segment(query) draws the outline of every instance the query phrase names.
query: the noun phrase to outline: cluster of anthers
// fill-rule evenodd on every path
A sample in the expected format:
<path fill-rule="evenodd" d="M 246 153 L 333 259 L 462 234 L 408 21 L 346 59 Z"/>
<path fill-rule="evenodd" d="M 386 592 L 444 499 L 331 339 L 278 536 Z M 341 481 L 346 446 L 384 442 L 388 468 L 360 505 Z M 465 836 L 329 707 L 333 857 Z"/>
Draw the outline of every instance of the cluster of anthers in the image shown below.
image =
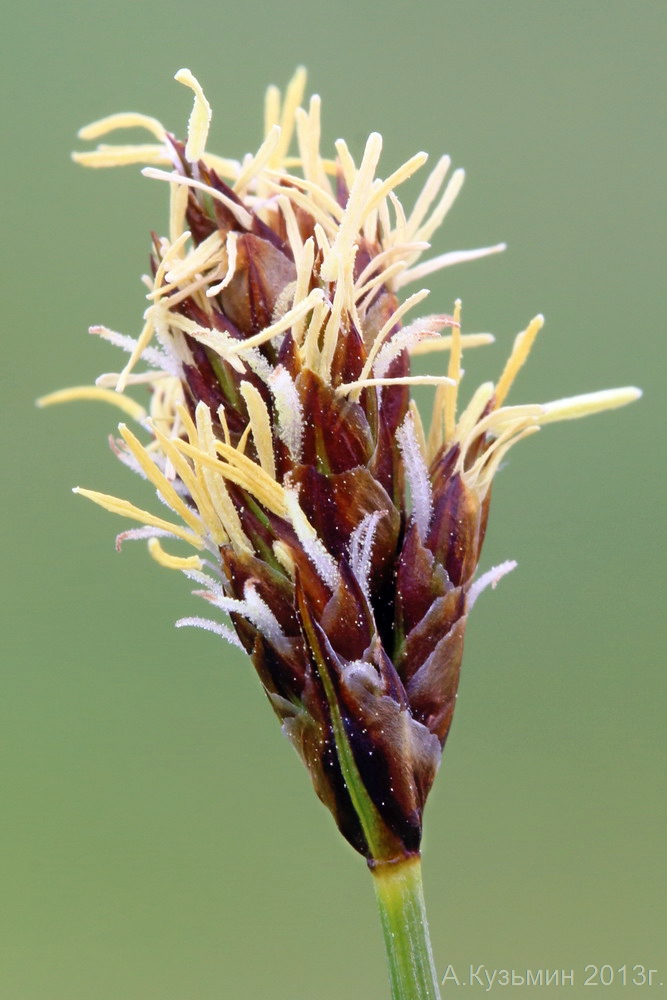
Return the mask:
<path fill-rule="evenodd" d="M 136 340 L 98 325 L 90 330 L 130 354 L 122 372 L 102 375 L 95 384 L 45 396 L 41 403 L 98 398 L 118 405 L 149 437 L 147 444 L 123 423 L 113 447 L 120 460 L 151 483 L 173 516 L 161 517 L 122 499 L 83 489 L 77 491 L 103 507 L 142 524 L 117 539 L 147 539 L 150 554 L 164 566 L 181 570 L 201 588 L 201 594 L 232 622 L 187 617 L 177 624 L 202 625 L 250 653 L 272 704 L 311 772 L 315 786 L 350 842 L 374 864 L 418 851 L 422 810 L 452 718 L 466 618 L 479 592 L 513 566 L 509 562 L 474 580 L 486 524 L 490 483 L 509 447 L 546 424 L 620 406 L 638 397 L 636 388 L 605 391 L 540 405 L 505 406 L 506 397 L 544 321 L 538 316 L 518 335 L 500 379 L 480 385 L 461 414 L 456 412 L 463 349 L 491 342 L 490 334 L 461 334 L 460 311 L 402 322 L 428 295 L 424 289 L 400 301 L 399 292 L 440 268 L 501 251 L 502 245 L 420 259 L 462 187 L 463 170 L 450 171 L 449 157 L 440 159 L 408 214 L 395 191 L 427 161 L 420 152 L 385 179 L 375 177 L 383 141 L 372 133 L 358 165 L 342 139 L 332 160 L 320 154 L 320 98 L 301 108 L 306 73 L 298 71 L 282 98 L 276 87 L 267 91 L 264 140 L 257 152 L 237 162 L 206 151 L 211 112 L 200 85 L 187 69 L 175 77 L 195 93 L 184 146 L 152 118 L 138 114 L 117 114 L 82 129 L 81 138 L 92 141 L 114 130 L 141 126 L 154 141 L 75 154 L 76 161 L 92 168 L 144 163 L 144 175 L 169 183 L 169 236 L 154 240 L 145 324 Z M 450 351 L 446 375 L 411 376 L 409 355 Z M 426 428 L 408 390 L 419 383 L 435 385 L 435 403 Z M 176 555 L 163 548 L 163 539 L 182 539 L 196 554 Z M 136 386 L 151 391 L 148 411 L 126 392 Z"/>

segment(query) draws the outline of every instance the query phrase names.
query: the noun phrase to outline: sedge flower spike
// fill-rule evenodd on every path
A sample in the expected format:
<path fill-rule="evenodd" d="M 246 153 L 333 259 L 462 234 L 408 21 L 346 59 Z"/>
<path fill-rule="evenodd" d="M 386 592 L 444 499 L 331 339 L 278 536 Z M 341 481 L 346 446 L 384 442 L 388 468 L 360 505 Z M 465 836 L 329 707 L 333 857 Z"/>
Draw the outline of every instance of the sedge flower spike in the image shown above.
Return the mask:
<path fill-rule="evenodd" d="M 202 626 L 247 650 L 284 730 L 307 765 L 317 793 L 350 843 L 375 867 L 418 856 L 425 804 L 453 718 L 467 616 L 480 592 L 514 567 L 510 561 L 477 577 L 493 477 L 509 448 L 547 423 L 621 406 L 640 395 L 630 387 L 538 405 L 506 405 L 506 397 L 544 321 L 538 316 L 519 334 L 498 382 L 481 385 L 461 413 L 457 405 L 463 350 L 492 341 L 490 334 L 462 334 L 460 310 L 405 320 L 427 295 L 425 290 L 403 297 L 403 290 L 439 268 L 501 251 L 501 245 L 422 258 L 460 189 L 464 174 L 441 158 L 409 212 L 395 192 L 427 159 L 421 152 L 384 179 L 378 175 L 382 138 L 371 134 L 358 165 L 342 139 L 331 159 L 320 152 L 320 98 L 301 107 L 306 74 L 299 70 L 282 97 L 274 87 L 267 92 L 264 139 L 256 153 L 235 161 L 207 152 L 211 112 L 201 87 L 189 70 L 175 78 L 195 93 L 185 144 L 151 118 L 137 114 L 115 115 L 81 130 L 82 139 L 96 139 L 115 129 L 141 126 L 151 134 L 149 144 L 109 146 L 74 155 L 90 168 L 144 163 L 144 174 L 169 185 L 169 234 L 154 238 L 144 326 L 136 339 L 97 326 L 91 330 L 130 355 L 121 371 L 100 376 L 96 386 L 60 391 L 41 402 L 93 397 L 117 404 L 138 432 L 121 422 L 113 448 L 120 460 L 153 485 L 166 510 L 156 514 L 120 499 L 81 488 L 83 496 L 140 524 L 117 539 L 145 539 L 156 561 L 185 573 L 212 608 L 210 616 L 183 619 L 177 624 Z M 410 375 L 409 355 L 449 350 L 447 372 L 427 378 Z M 410 397 L 411 384 L 433 384 L 435 405 L 427 428 Z M 170 550 L 170 539 L 187 543 L 195 552 L 184 557 Z M 144 406 L 127 393 L 136 387 L 151 394 Z"/>

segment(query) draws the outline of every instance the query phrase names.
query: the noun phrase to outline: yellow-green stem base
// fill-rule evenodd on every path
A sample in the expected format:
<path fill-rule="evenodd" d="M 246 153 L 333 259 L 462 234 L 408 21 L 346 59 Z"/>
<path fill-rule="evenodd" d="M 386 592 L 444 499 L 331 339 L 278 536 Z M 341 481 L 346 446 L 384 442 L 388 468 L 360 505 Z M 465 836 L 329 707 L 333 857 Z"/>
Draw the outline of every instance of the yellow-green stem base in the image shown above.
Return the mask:
<path fill-rule="evenodd" d="M 383 931 L 388 961 L 392 1000 L 440 1000 L 440 992 L 430 942 L 423 895 L 420 856 L 416 855 L 393 863 L 381 863 L 371 868 Z"/>

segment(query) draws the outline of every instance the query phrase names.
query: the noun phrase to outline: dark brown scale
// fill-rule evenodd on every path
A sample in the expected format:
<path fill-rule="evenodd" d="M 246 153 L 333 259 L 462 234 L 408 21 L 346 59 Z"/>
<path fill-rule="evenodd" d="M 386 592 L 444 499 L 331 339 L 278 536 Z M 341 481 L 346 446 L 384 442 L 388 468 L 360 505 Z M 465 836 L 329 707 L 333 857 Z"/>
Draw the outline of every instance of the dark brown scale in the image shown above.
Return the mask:
<path fill-rule="evenodd" d="M 298 487 L 301 507 L 329 551 L 337 560 L 348 557 L 348 544 L 352 532 L 368 513 L 379 510 L 387 511 L 378 524 L 375 537 L 376 553 L 376 569 L 379 575 L 384 570 L 383 562 L 394 556 L 399 525 L 398 514 L 387 494 L 363 466 L 327 477 L 308 466 L 298 466 L 293 475 L 293 482 Z"/>
<path fill-rule="evenodd" d="M 422 620 L 435 600 L 444 596 L 451 586 L 443 567 L 435 561 L 432 552 L 422 542 L 416 524 L 412 522 L 406 532 L 396 566 L 395 586 L 396 590 L 396 630 L 403 639 Z"/>
<path fill-rule="evenodd" d="M 295 641 L 289 654 L 279 653 L 273 645 L 253 630 L 253 643 L 249 650 L 255 668 L 266 691 L 293 706 L 300 705 L 306 674 L 307 654 L 302 640 Z M 285 706 L 281 706 L 282 712 L 277 712 L 282 722 L 285 716 Z M 274 700 L 274 706 L 278 703 Z"/>
<path fill-rule="evenodd" d="M 455 472 L 444 484 L 434 504 L 433 516 L 426 544 L 431 549 L 436 560 L 443 564 L 452 583 L 456 586 L 467 583 L 471 580 L 478 564 L 482 540 L 481 530 L 482 522 L 481 501 L 476 491 L 467 486 L 464 477 Z"/>
<path fill-rule="evenodd" d="M 298 638 L 300 634 L 299 626 L 294 607 L 294 593 L 292 583 L 281 573 L 256 556 L 248 553 L 238 554 L 229 546 L 222 546 L 221 555 L 226 578 L 229 582 L 230 596 L 242 600 L 244 596 L 244 587 L 248 582 L 252 582 L 259 595 L 270 608 L 288 638 Z"/>
<path fill-rule="evenodd" d="M 296 272 L 293 262 L 266 240 L 251 234 L 244 234 L 237 239 L 237 261 L 234 276 L 229 284 L 219 295 L 225 313 L 248 337 L 258 333 L 271 324 L 278 298 L 285 287 L 296 279 Z"/>
<path fill-rule="evenodd" d="M 341 582 L 323 611 L 320 621 L 323 630 L 330 638 L 337 654 L 347 660 L 360 659 L 369 647 L 375 633 L 373 618 L 367 602 L 356 579 L 345 560 L 340 560 L 339 567 Z"/>
<path fill-rule="evenodd" d="M 339 336 L 333 358 L 331 370 L 331 384 L 335 387 L 340 385 L 357 381 L 360 377 L 367 354 L 361 336 L 350 320 Z"/>
<path fill-rule="evenodd" d="M 451 630 L 439 640 L 430 656 L 411 678 L 406 686 L 413 718 L 428 728 L 437 738 L 442 748 L 449 733 L 455 706 L 460 674 L 467 617 L 465 616 L 458 620 Z"/>
<path fill-rule="evenodd" d="M 278 352 L 277 360 L 277 364 L 285 368 L 290 374 L 294 380 L 301 370 L 301 363 L 297 347 L 294 341 L 291 330 L 288 330 L 284 336 Z"/>
<path fill-rule="evenodd" d="M 327 474 L 333 474 L 367 464 L 372 454 L 373 443 L 370 431 L 362 408 L 347 397 L 336 395 L 332 387 L 326 384 L 313 371 L 305 370 L 299 375 L 296 383 L 304 414 L 304 433 L 301 460 L 304 465 L 310 465 Z"/>
<path fill-rule="evenodd" d="M 436 599 L 421 620 L 407 635 L 403 654 L 398 669 L 405 684 L 409 681 L 432 653 L 440 638 L 448 634 L 465 613 L 465 591 L 461 588 L 453 588 L 445 595 Z"/>

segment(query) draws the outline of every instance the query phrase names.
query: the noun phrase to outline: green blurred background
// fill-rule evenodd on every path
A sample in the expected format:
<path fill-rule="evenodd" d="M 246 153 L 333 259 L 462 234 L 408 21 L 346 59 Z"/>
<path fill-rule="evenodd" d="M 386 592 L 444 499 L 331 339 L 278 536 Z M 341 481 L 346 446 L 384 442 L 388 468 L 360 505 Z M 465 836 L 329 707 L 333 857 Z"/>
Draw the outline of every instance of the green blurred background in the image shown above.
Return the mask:
<path fill-rule="evenodd" d="M 142 109 L 182 133 L 191 96 L 171 78 L 185 64 L 200 78 L 215 111 L 210 148 L 234 157 L 258 146 L 264 88 L 306 63 L 312 89 L 323 95 L 325 142 L 344 134 L 357 154 L 373 128 L 385 134 L 384 174 L 418 149 L 448 153 L 469 172 L 464 192 L 434 245 L 438 252 L 508 240 L 507 254 L 446 271 L 434 280 L 430 309 L 447 310 L 460 295 L 468 330 L 492 330 L 499 342 L 467 357 L 466 386 L 497 376 L 514 334 L 539 310 L 548 324 L 512 399 L 535 401 L 626 383 L 642 385 L 645 399 L 624 411 L 547 429 L 514 451 L 497 483 L 484 567 L 514 556 L 520 569 L 480 601 L 471 623 L 457 718 L 426 817 L 425 886 L 438 966 L 532 969 L 573 969 L 581 986 L 585 964 L 656 967 L 667 988 L 665 897 L 665 693 L 661 542 L 664 500 L 663 394 L 665 195 L 664 67 L 666 8 L 661 0 L 545 2 L 304 0 L 239 4 L 65 0 L 53 5 L 27 0 L 5 14 L 3 37 L 3 359 L 3 661 L 0 712 L 1 825 L 0 1000 L 380 999 L 387 995 L 381 939 L 365 866 L 342 841 L 271 713 L 248 662 L 211 635 L 171 627 L 177 616 L 203 613 L 182 577 L 156 567 L 137 544 L 116 555 L 112 540 L 124 523 L 70 494 L 75 483 L 150 503 L 149 493 L 114 460 L 105 442 L 118 416 L 101 403 L 35 411 L 34 397 L 118 368 L 119 354 L 85 333 L 96 322 L 134 334 L 139 330 L 149 230 L 165 231 L 167 190 L 131 169 L 89 173 L 68 161 L 78 126 L 113 110 Z M 628 996 L 616 978 L 604 996 Z"/>

